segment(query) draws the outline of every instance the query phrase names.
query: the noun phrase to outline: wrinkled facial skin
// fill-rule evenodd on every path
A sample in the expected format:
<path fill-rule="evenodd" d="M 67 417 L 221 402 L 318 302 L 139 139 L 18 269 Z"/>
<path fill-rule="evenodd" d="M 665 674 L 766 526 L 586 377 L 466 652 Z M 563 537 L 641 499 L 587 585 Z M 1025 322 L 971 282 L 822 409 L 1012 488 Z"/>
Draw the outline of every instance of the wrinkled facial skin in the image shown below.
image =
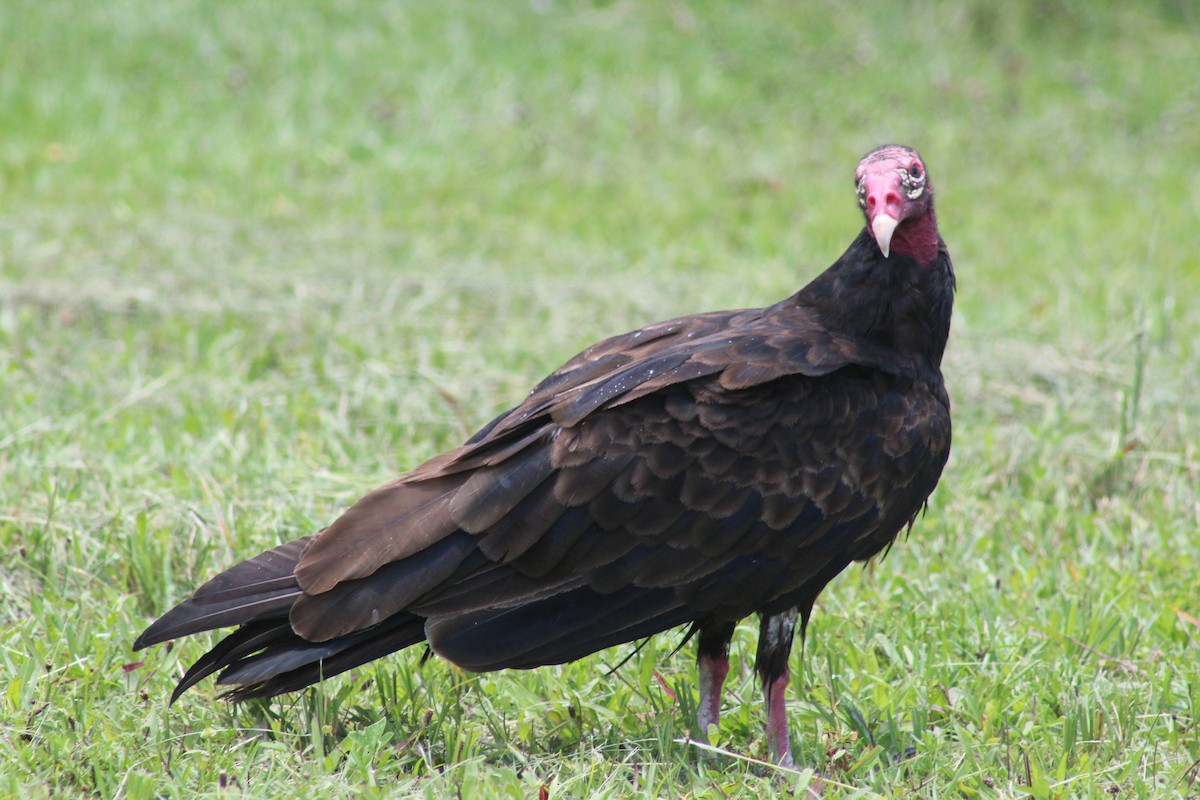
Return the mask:
<path fill-rule="evenodd" d="M 921 158 L 913 149 L 896 146 L 885 146 L 874 151 L 862 159 L 856 171 L 856 195 L 868 224 L 884 256 L 888 256 L 894 231 L 903 221 L 926 213 L 930 206 L 931 190 L 927 182 L 927 175 Z"/>

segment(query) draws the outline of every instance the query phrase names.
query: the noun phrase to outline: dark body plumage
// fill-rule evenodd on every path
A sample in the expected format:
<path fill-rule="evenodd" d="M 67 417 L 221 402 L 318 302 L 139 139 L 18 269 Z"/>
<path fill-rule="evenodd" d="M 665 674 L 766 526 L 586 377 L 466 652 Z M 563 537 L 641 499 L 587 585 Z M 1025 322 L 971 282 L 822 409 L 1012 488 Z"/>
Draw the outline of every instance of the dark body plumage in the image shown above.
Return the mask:
<path fill-rule="evenodd" d="M 950 413 L 939 366 L 949 331 L 954 282 L 950 260 L 939 238 L 931 262 L 895 250 L 885 258 L 869 225 L 834 265 L 794 296 L 766 308 L 701 314 L 660 323 L 595 344 L 541 382 L 523 403 L 489 423 L 469 441 L 367 495 L 323 532 L 280 546 L 220 574 L 142 633 L 135 648 L 222 626 L 241 625 L 190 668 L 173 697 L 215 671 L 237 700 L 289 692 L 418 642 L 465 669 L 480 671 L 556 664 L 685 624 L 699 632 L 702 684 L 700 737 L 715 719 L 735 621 L 756 612 L 764 617 L 758 667 L 768 691 L 771 754 L 789 761 L 782 694 L 796 613 L 806 619 L 822 588 L 850 563 L 876 555 L 912 523 L 939 479 L 950 448 Z"/>

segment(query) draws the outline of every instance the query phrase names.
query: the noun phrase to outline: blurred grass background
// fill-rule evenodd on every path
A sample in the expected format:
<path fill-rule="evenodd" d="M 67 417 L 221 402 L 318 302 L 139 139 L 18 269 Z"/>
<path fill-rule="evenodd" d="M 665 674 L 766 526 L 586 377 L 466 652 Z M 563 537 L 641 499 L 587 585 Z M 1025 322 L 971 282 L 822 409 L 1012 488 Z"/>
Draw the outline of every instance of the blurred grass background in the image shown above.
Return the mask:
<path fill-rule="evenodd" d="M 681 313 L 770 303 L 798 289 L 840 254 L 862 224 L 851 194 L 856 158 L 883 140 L 914 144 L 929 162 L 960 287 L 946 372 L 955 406 L 955 452 L 928 514 L 883 563 L 847 572 L 822 598 L 803 658 L 796 648 L 790 710 L 800 763 L 827 774 L 826 796 L 1156 797 L 1197 794 L 1200 476 L 1196 297 L 1200 296 L 1200 9 L 1185 0 L 1138 3 L 1075 0 L 848 2 L 487 3 L 8 2 L 0 10 L 0 582 L 7 601 L 0 612 L 0 794 L 27 797 L 367 796 L 502 797 L 704 797 L 793 794 L 811 780 L 698 753 L 671 741 L 687 734 L 695 681 L 690 652 L 666 659 L 675 639 L 664 636 L 611 678 L 620 649 L 560 669 L 473 677 L 407 653 L 296 698 L 230 710 L 208 684 L 167 709 L 170 686 L 201 643 L 132 654 L 128 645 L 143 625 L 223 565 L 322 526 L 369 487 L 461 440 L 569 356 L 598 338 Z M 739 632 L 719 746 L 758 757 L 764 752 L 751 627 Z"/>

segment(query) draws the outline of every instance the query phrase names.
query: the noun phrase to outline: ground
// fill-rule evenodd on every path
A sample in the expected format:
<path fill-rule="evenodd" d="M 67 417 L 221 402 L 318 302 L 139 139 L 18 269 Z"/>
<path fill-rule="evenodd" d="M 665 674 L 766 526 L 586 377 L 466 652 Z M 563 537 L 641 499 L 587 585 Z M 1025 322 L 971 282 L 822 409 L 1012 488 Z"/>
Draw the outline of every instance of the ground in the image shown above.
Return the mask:
<path fill-rule="evenodd" d="M 306 4 L 10 0 L 0 12 L 0 559 L 1 794 L 22 797 L 538 797 L 790 797 L 822 771 L 826 797 L 1200 797 L 1200 594 L 1200 408 L 1197 222 L 1200 218 L 1200 11 L 1182 0 L 1135 4 L 1084 0 L 837 2 Z M 851 184 L 856 158 L 884 140 L 916 145 L 927 161 L 961 288 L 945 368 L 956 415 L 954 453 L 927 513 L 883 561 L 848 571 L 821 597 L 804 651 L 794 652 L 789 704 L 799 775 L 746 761 L 764 754 L 761 697 L 752 674 L 754 623 L 739 629 L 716 754 L 686 744 L 697 681 L 690 647 L 671 657 L 678 636 L 662 636 L 610 676 L 630 648 L 617 648 L 562 668 L 473 676 L 407 652 L 289 699 L 229 708 L 208 682 L 168 708 L 169 689 L 204 641 L 132 653 L 130 641 L 154 617 L 223 565 L 321 527 L 366 490 L 464 438 L 572 354 L 598 338 L 682 313 L 770 303 L 798 289 L 839 255 L 861 227 Z"/>

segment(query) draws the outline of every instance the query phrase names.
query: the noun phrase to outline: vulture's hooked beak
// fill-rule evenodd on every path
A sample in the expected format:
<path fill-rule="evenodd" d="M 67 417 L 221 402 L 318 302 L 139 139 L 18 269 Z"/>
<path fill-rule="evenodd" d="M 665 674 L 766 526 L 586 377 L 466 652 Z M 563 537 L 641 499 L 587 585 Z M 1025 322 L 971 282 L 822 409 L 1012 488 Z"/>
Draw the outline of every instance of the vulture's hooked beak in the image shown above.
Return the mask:
<path fill-rule="evenodd" d="M 871 233 L 875 233 L 875 242 L 879 246 L 884 258 L 888 258 L 888 252 L 892 247 L 892 235 L 900 221 L 894 217 L 890 217 L 884 213 L 871 220 Z"/>
<path fill-rule="evenodd" d="M 885 259 L 889 256 L 890 246 L 891 239 L 895 229 L 899 223 L 897 219 L 882 212 L 872 220 L 871 225 L 875 239 Z"/>

